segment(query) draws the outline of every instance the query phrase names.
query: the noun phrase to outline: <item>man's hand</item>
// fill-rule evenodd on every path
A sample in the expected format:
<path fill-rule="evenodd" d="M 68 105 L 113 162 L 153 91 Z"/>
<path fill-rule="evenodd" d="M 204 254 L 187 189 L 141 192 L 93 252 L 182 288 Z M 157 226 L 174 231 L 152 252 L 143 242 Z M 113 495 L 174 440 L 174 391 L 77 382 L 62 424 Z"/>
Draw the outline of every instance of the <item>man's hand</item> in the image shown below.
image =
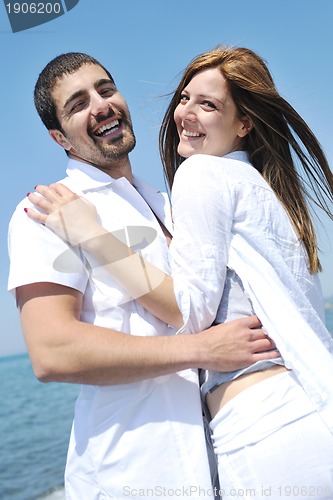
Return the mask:
<path fill-rule="evenodd" d="M 261 327 L 259 319 L 255 316 L 243 318 L 226 323 L 211 327 L 203 332 L 194 335 L 194 337 L 200 336 L 201 340 L 200 346 L 201 352 L 204 356 L 204 360 L 201 364 L 203 368 L 220 371 L 228 372 L 244 368 L 260 360 L 274 359 L 280 356 L 273 341 L 269 339 Z"/>

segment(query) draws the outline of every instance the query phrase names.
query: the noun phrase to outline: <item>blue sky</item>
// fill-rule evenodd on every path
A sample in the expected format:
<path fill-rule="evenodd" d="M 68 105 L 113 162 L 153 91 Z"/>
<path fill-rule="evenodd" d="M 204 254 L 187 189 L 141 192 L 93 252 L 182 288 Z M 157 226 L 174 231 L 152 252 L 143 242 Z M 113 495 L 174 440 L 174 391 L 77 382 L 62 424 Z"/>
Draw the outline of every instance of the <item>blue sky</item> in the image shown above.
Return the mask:
<path fill-rule="evenodd" d="M 194 0 L 185 3 L 178 0 L 124 0 L 116 2 L 109 0 L 80 0 L 76 7 L 61 17 L 39 27 L 12 34 L 4 5 L 0 5 L 0 43 L 2 114 L 1 125 L 1 152 L 2 180 L 0 233 L 0 312 L 1 316 L 0 339 L 0 356 L 24 352 L 25 348 L 14 301 L 6 290 L 8 270 L 7 239 L 7 226 L 16 204 L 38 183 L 49 183 L 63 177 L 66 164 L 65 154 L 49 137 L 34 109 L 32 94 L 36 78 L 47 62 L 60 53 L 71 51 L 79 51 L 91 54 L 109 68 L 130 107 L 137 138 L 137 147 L 131 156 L 133 172 L 163 189 L 164 184 L 157 146 L 158 129 L 167 100 L 161 97 L 176 86 L 179 74 L 193 57 L 222 43 L 247 47 L 257 52 L 266 60 L 281 93 L 302 115 L 316 134 L 325 150 L 331 165 L 333 165 L 332 117 L 333 113 L 333 63 L 331 51 L 333 46 L 333 3 L 329 0 Z M 325 297 L 333 295 L 333 223 L 320 215 L 319 240 L 322 251 L 321 258 L 324 269 L 321 279 Z"/>

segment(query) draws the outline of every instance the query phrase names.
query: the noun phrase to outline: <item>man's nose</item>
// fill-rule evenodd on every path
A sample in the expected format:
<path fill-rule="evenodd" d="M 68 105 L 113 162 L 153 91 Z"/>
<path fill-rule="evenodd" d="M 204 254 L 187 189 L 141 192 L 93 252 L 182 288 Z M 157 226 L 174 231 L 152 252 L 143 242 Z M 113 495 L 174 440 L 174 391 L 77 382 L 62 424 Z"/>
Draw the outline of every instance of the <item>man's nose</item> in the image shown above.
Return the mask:
<path fill-rule="evenodd" d="M 109 111 L 110 105 L 109 101 L 97 93 L 91 97 L 91 111 L 94 116 L 98 116 L 100 114 L 104 114 L 106 115 Z"/>

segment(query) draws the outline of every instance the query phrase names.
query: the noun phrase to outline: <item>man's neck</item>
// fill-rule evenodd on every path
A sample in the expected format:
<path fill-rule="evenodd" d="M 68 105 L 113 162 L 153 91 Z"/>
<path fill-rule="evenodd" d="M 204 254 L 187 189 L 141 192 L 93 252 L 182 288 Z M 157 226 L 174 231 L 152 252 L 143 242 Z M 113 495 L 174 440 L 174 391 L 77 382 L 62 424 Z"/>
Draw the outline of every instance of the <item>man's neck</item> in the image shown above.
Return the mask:
<path fill-rule="evenodd" d="M 82 158 L 75 155 L 76 154 L 69 153 L 69 158 L 88 164 L 102 171 L 114 179 L 118 179 L 122 177 L 126 178 L 131 184 L 133 178 L 130 160 L 128 156 L 114 161 L 112 165 L 106 166 L 100 166 L 92 163 Z"/>

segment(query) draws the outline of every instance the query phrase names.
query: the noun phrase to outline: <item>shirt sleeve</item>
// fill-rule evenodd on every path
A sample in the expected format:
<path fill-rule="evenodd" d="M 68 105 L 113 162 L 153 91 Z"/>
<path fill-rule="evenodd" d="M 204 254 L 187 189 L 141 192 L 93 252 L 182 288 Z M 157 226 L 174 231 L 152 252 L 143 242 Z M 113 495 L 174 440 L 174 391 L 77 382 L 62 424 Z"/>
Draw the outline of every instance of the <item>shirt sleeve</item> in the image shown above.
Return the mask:
<path fill-rule="evenodd" d="M 88 275 L 78 250 L 70 250 L 70 255 L 71 263 L 67 269 L 58 269 L 56 263 L 58 258 L 67 251 L 67 255 L 70 247 L 48 228 L 30 219 L 24 211 L 24 207 L 32 205 L 28 200 L 24 200 L 18 206 L 9 224 L 8 241 L 8 248 L 10 260 L 10 266 L 8 284 L 8 290 L 15 295 L 15 291 L 17 287 L 29 284 L 41 282 L 51 282 L 70 287 L 78 290 L 83 293 L 87 285 Z"/>
<path fill-rule="evenodd" d="M 223 159 L 204 155 L 194 155 L 182 163 L 176 173 L 172 191 L 172 201 L 174 224 L 174 235 L 170 248 L 170 260 L 171 270 L 174 281 L 174 289 L 178 305 L 183 315 L 184 325 L 180 332 L 197 332 L 209 327 L 213 323 L 222 297 L 226 275 L 229 249 L 233 219 L 233 205 L 227 181 L 223 171 Z"/>

